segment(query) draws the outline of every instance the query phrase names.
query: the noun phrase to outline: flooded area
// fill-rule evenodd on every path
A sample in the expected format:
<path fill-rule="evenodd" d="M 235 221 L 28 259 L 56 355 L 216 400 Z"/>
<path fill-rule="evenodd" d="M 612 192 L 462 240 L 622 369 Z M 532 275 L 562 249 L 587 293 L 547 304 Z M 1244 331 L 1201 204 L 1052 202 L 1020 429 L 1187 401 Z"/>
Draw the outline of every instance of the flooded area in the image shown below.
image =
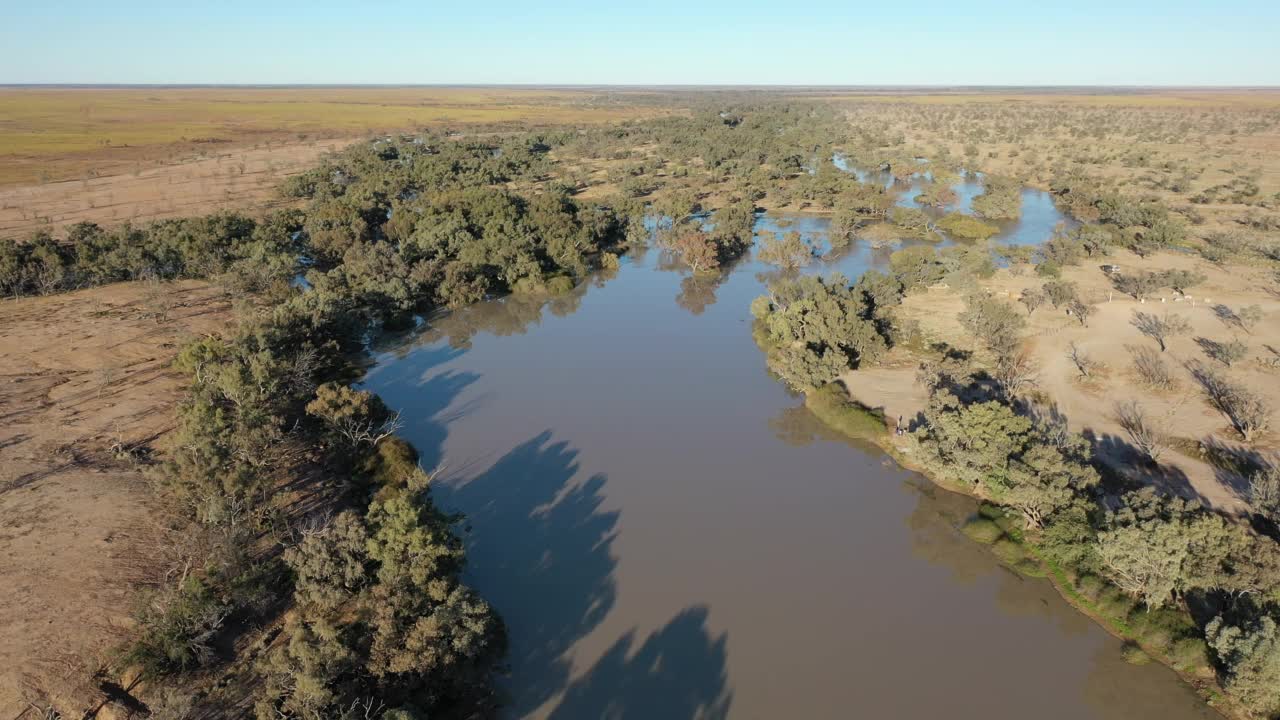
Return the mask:
<path fill-rule="evenodd" d="M 973 213 L 972 204 L 974 198 L 983 193 L 982 173 L 963 171 L 959 180 L 951 185 L 956 200 L 940 209 L 924 205 L 915 199 L 928 186 L 931 176 L 928 171 L 912 176 L 909 181 L 896 180 L 889 172 L 865 169 L 853 165 L 844 157 L 838 154 L 832 157 L 833 164 L 839 169 L 854 175 L 860 182 L 880 185 L 896 195 L 895 205 L 923 210 L 936 219 L 950 212 Z M 1058 210 L 1051 194 L 1039 189 L 1024 187 L 1021 191 L 1021 216 L 1014 220 L 985 220 L 1001 228 L 1000 232 L 992 238 L 993 242 L 1009 245 L 1035 245 L 1046 241 L 1059 225 L 1068 230 L 1077 227 L 1080 223 Z"/>
<path fill-rule="evenodd" d="M 441 506 L 467 514 L 468 580 L 503 613 L 510 637 L 507 716 L 545 718 L 990 718 L 1183 720 L 1218 717 L 1166 668 L 1123 663 L 1119 642 L 1066 604 L 1047 581 L 1017 577 L 957 530 L 976 506 L 892 464 L 879 450 L 833 437 L 769 373 L 751 337 L 749 305 L 776 271 L 748 256 L 717 277 L 695 279 L 656 247 L 624 257 L 623 266 L 550 301 L 511 296 L 437 318 L 408 334 L 384 339 L 364 383 L 404 416 L 403 435 L 421 450 L 424 466 L 444 466 L 434 493 Z M 1022 220 L 1005 226 L 998 242 L 1041 242 L 1062 217 L 1027 190 Z M 859 243 L 805 271 L 842 271 L 851 278 L 887 263 L 890 251 Z M 820 239 L 828 221 L 808 215 L 760 218 L 757 230 L 793 229 Z"/>

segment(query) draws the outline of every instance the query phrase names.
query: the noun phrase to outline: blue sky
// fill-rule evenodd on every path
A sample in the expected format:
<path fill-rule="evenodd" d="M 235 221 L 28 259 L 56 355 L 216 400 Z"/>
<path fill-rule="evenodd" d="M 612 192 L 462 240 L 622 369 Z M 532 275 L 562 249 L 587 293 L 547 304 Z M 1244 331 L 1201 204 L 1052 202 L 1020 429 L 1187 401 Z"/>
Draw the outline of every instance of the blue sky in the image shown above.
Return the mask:
<path fill-rule="evenodd" d="M 185 8 L 190 3 L 95 0 L 0 0 L 0 83 L 348 83 L 813 84 L 1280 85 L 1280 0 L 1114 1 L 1082 0 L 1045 7 L 1043 2 L 819 1 L 809 3 L 579 0 L 552 3 L 473 0 L 469 2 L 290 2 L 223 0 Z"/>

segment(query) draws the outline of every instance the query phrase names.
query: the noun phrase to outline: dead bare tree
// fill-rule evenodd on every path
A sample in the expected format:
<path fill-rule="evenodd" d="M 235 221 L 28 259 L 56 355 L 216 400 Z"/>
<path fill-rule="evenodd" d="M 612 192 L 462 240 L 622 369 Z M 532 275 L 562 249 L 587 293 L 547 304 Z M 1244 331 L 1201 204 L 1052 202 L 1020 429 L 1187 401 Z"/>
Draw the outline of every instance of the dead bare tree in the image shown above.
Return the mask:
<path fill-rule="evenodd" d="M 1069 346 L 1067 356 L 1073 363 L 1083 378 L 1087 378 L 1091 377 L 1093 372 L 1098 369 L 1100 363 L 1090 356 L 1072 340 Z"/>
<path fill-rule="evenodd" d="M 1146 346 L 1126 346 L 1130 353 L 1135 371 L 1143 382 L 1152 388 L 1167 389 L 1174 385 L 1174 377 L 1170 368 L 1164 361 L 1160 353 Z"/>
<path fill-rule="evenodd" d="M 1202 363 L 1192 362 L 1187 367 L 1203 390 L 1210 405 L 1225 415 L 1245 442 L 1251 442 L 1255 436 L 1269 428 L 1274 409 L 1267 399 Z"/>
<path fill-rule="evenodd" d="M 998 359 L 993 375 L 1007 396 L 1015 397 L 1036 384 L 1037 370 L 1032 361 L 1031 353 L 1023 348 L 1010 353 L 1002 354 Z"/>
<path fill-rule="evenodd" d="M 1137 449 L 1153 463 L 1157 462 L 1167 442 L 1167 435 L 1161 423 L 1148 416 L 1141 404 L 1133 400 L 1117 402 L 1115 409 L 1116 419 Z"/>
<path fill-rule="evenodd" d="M 1068 313 L 1074 316 L 1084 328 L 1088 326 L 1088 319 L 1094 312 L 1094 306 L 1085 303 L 1077 299 L 1072 301 L 1068 307 Z"/>

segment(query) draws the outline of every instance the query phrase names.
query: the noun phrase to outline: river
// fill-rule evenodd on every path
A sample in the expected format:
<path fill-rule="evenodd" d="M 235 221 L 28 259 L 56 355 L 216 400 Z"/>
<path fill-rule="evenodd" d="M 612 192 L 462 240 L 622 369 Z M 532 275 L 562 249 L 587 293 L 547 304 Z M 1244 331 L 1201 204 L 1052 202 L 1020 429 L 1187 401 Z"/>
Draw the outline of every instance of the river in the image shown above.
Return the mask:
<path fill-rule="evenodd" d="M 444 465 L 434 496 L 443 507 L 467 513 L 468 581 L 496 606 L 508 623 L 511 643 L 507 716 L 545 718 L 889 718 L 1187 719 L 1218 717 L 1167 669 L 1122 662 L 1119 642 L 1066 604 L 1047 581 L 1017 577 L 957 530 L 975 505 L 893 465 L 879 450 L 830 436 L 765 368 L 764 357 L 751 340 L 749 307 L 773 271 L 748 256 L 716 279 L 693 279 L 658 249 L 624 257 L 623 266 L 550 301 L 508 296 L 434 319 L 415 331 L 381 341 L 364 382 L 405 418 L 403 434 L 421 450 L 425 466 Z M 1032 211 L 1004 228 L 997 242 L 1044 241 L 1061 216 L 1028 190 Z M 887 262 L 888 252 L 858 244 L 806 272 L 842 271 L 850 277 Z M 793 228 L 820 238 L 827 220 L 817 216 L 761 217 L 758 229 Z"/>

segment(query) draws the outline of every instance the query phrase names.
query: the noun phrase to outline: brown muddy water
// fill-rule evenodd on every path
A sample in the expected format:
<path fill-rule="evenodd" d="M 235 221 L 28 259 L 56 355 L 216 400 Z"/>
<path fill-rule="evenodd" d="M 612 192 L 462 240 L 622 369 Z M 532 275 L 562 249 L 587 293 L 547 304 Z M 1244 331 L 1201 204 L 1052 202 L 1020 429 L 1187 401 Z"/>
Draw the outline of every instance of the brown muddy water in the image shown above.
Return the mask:
<path fill-rule="evenodd" d="M 655 249 L 625 259 L 622 269 L 547 302 L 511 296 L 433 320 L 412 333 L 383 340 L 365 383 L 404 415 L 406 437 L 420 449 L 425 465 L 445 467 L 435 491 L 439 504 L 467 514 L 468 580 L 499 609 L 509 626 L 508 718 L 870 718 L 1183 720 L 1216 717 L 1172 672 L 1158 665 L 1132 666 L 1121 660 L 1120 643 L 1066 604 L 1047 581 L 1019 578 L 956 530 L 975 505 L 895 466 L 879 450 L 834 438 L 766 370 L 762 354 L 751 341 L 749 307 L 771 270 L 747 257 L 718 279 L 692 279 Z M 887 252 L 856 246 L 807 272 L 840 269 L 851 277 L 887 261 Z M 825 220 L 798 216 L 782 223 L 820 237 Z"/>

